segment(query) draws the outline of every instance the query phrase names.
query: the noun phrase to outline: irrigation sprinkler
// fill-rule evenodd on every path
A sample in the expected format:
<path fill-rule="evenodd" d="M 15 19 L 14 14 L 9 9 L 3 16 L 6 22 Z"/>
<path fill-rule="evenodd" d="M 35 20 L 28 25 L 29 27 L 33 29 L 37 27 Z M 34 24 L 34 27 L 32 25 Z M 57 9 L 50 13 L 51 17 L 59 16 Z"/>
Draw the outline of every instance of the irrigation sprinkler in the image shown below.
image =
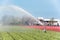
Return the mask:
<path fill-rule="evenodd" d="M 46 23 L 44 23 L 43 28 L 44 26 L 43 30 L 46 34 Z"/>
<path fill-rule="evenodd" d="M 45 25 L 43 30 L 46 34 L 46 30 Z"/>

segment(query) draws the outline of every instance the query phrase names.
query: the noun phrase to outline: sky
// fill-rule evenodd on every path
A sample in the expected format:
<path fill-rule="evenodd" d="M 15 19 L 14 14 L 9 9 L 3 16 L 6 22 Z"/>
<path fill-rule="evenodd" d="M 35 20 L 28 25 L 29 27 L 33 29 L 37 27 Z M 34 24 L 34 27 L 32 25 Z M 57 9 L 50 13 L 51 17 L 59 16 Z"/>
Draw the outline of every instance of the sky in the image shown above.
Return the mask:
<path fill-rule="evenodd" d="M 56 18 L 60 19 L 60 0 L 0 0 L 0 6 L 7 5 L 15 5 L 21 7 L 32 14 L 33 16 L 38 17 L 51 18 L 53 17 Z"/>

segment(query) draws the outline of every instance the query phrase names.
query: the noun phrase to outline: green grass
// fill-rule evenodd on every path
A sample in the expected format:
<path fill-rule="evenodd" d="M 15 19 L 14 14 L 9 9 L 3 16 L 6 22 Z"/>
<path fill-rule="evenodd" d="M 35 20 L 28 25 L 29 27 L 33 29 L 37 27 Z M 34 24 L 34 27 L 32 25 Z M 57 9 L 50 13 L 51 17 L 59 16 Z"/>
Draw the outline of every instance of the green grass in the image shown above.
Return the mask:
<path fill-rule="evenodd" d="M 12 28 L 12 30 L 10 31 L 1 31 L 0 34 L 0 40 L 60 40 L 60 32 L 48 31 L 45 33 L 41 30 L 28 28 L 24 28 L 20 27 L 21 28 Z M 12 31 L 13 29 L 14 31 Z M 9 28 L 9 30 L 10 30 L 10 29 Z M 16 29 L 17 30 L 15 30 L 15 29 Z"/>

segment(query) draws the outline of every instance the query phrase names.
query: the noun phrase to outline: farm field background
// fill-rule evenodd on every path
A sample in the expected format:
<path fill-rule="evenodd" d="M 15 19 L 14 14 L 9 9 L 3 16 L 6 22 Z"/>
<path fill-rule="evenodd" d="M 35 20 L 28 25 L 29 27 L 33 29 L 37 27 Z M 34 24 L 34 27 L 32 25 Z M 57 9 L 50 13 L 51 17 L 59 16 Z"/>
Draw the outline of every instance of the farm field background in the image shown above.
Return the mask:
<path fill-rule="evenodd" d="M 10 27 L 7 26 L 0 29 L 0 40 L 60 40 L 60 32 L 51 31 L 47 31 L 45 34 L 43 31 L 43 30 L 33 28 L 29 28 L 25 26 L 8 26 Z"/>

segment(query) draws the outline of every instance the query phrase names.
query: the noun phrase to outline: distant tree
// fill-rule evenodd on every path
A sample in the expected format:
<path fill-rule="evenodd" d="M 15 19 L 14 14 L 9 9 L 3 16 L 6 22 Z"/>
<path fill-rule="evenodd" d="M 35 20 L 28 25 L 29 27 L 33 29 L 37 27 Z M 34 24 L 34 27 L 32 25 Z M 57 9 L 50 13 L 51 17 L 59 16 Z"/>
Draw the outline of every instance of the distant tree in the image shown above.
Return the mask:
<path fill-rule="evenodd" d="M 2 23 L 8 25 L 15 25 L 20 24 L 20 18 L 18 17 L 13 16 L 9 15 L 11 16 L 7 15 L 4 15 L 2 18 Z"/>
<path fill-rule="evenodd" d="M 6 15 L 5 14 L 2 18 L 2 22 L 3 24 L 7 24 L 7 20 L 8 16 Z"/>

